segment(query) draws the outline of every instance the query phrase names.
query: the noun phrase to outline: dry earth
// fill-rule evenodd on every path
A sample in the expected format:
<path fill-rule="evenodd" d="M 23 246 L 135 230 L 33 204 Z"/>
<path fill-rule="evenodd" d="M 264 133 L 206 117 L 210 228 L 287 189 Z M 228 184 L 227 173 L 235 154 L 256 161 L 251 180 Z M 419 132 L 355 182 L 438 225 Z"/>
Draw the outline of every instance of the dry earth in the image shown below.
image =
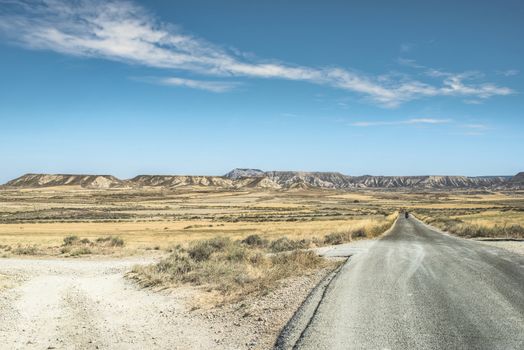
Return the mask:
<path fill-rule="evenodd" d="M 5 348 L 12 349 L 266 349 L 271 347 L 280 329 L 292 315 L 309 292 L 328 271 L 320 271 L 312 275 L 289 279 L 278 289 L 260 298 L 249 298 L 241 302 L 216 308 L 194 308 L 195 304 L 213 296 L 200 289 L 187 287 L 179 288 L 173 291 L 153 291 L 140 289 L 123 275 L 135 264 L 151 263 L 151 259 L 137 258 L 122 259 L 89 260 L 79 259 L 0 259 L 0 283 L 8 278 L 13 282 L 0 293 L 0 338 Z"/>

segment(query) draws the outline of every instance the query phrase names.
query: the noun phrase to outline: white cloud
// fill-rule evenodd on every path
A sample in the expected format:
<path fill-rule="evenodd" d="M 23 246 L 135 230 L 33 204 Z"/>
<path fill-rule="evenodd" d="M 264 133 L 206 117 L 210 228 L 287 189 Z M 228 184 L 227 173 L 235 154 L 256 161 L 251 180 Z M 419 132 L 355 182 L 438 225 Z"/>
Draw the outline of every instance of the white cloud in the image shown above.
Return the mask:
<path fill-rule="evenodd" d="M 207 81 L 188 79 L 176 77 L 171 77 L 167 78 L 163 78 L 156 80 L 161 84 L 175 86 L 180 86 L 209 91 L 219 93 L 230 91 L 237 87 L 238 83 L 233 82 L 213 81 Z"/>
<path fill-rule="evenodd" d="M 482 124 L 465 124 L 461 126 L 468 129 L 474 129 L 481 130 L 489 128 L 486 125 Z"/>
<path fill-rule="evenodd" d="M 373 122 L 363 121 L 351 123 L 350 125 L 360 127 L 381 126 L 404 125 L 411 125 L 424 124 L 429 125 L 444 124 L 452 121 L 449 119 L 444 119 L 422 118 L 413 118 L 405 120 L 387 121 L 375 121 Z"/>
<path fill-rule="evenodd" d="M 210 76 L 280 79 L 309 82 L 360 94 L 368 99 L 386 107 L 395 107 L 405 102 L 420 98 L 438 96 L 460 96 L 478 99 L 484 99 L 498 95 L 507 95 L 513 93 L 511 89 L 490 83 L 476 84 L 469 82 L 472 77 L 461 74 L 439 76 L 444 79 L 439 83 L 427 83 L 404 77 L 394 79 L 381 76 L 376 77 L 337 67 L 309 67 L 274 61 L 263 61 L 234 50 L 226 50 L 194 36 L 186 34 L 173 25 L 162 23 L 143 8 L 131 2 L 112 0 L 75 1 L 57 0 L 0 0 L 0 32 L 19 45 L 34 49 L 49 50 L 75 56 L 100 58 L 170 70 L 185 71 Z M 223 83 L 174 79 L 170 81 L 175 85 L 202 88 L 217 92 L 227 91 L 231 83 Z"/>
<path fill-rule="evenodd" d="M 483 101 L 482 100 L 470 99 L 466 99 L 462 101 L 466 104 L 477 105 L 483 104 Z"/>

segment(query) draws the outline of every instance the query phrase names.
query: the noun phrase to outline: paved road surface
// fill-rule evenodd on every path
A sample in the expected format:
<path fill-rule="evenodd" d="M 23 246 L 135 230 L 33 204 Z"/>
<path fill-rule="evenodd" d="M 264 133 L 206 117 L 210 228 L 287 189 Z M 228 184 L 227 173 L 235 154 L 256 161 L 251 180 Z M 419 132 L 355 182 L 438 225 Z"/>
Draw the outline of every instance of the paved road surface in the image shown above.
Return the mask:
<path fill-rule="evenodd" d="M 456 238 L 437 232 L 413 218 L 406 219 L 402 217 L 397 222 L 390 234 L 378 241 L 369 249 L 352 257 L 327 289 L 325 296 L 316 313 L 295 348 L 300 349 L 488 349 L 524 349 L 524 257 L 476 242 Z"/>

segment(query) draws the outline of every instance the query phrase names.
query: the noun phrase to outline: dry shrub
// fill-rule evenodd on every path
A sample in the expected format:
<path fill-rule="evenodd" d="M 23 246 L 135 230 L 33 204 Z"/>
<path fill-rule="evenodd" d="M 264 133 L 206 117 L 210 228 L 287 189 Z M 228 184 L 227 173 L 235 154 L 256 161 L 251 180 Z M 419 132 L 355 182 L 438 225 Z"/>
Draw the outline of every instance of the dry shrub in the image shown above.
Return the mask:
<path fill-rule="evenodd" d="M 95 242 L 99 244 L 105 245 L 111 247 L 123 247 L 124 245 L 124 240 L 119 237 L 111 236 L 107 236 L 105 237 L 101 237 L 97 238 Z"/>
<path fill-rule="evenodd" d="M 251 247 L 263 247 L 267 246 L 268 242 L 267 240 L 263 239 L 260 235 L 256 234 L 254 234 L 248 236 L 240 242 Z"/>
<path fill-rule="evenodd" d="M 268 254 L 267 250 L 250 247 L 239 241 L 219 239 L 213 240 L 200 241 L 193 243 L 188 251 L 175 251 L 168 257 L 153 265 L 147 266 L 136 266 L 130 275 L 145 287 L 173 285 L 181 284 L 206 285 L 210 290 L 220 291 L 225 298 L 235 299 L 251 293 L 263 293 L 276 285 L 281 279 L 323 267 L 333 264 L 319 257 L 311 251 L 296 250 L 274 254 Z"/>
<path fill-rule="evenodd" d="M 210 240 L 197 241 L 189 248 L 188 253 L 191 258 L 196 261 L 204 261 L 209 259 L 213 253 L 225 250 L 227 246 L 231 245 L 231 240 L 227 238 L 214 238 Z"/>
<path fill-rule="evenodd" d="M 74 256 L 87 255 L 92 254 L 92 252 L 90 248 L 86 247 L 81 247 L 70 251 L 70 256 Z"/>
<path fill-rule="evenodd" d="M 60 253 L 66 255 L 73 256 L 77 256 L 97 253 L 98 254 L 106 254 L 113 250 L 107 248 L 119 248 L 124 246 L 124 240 L 118 237 L 112 236 L 100 237 L 93 241 L 92 241 L 87 238 L 80 239 L 78 236 L 72 235 L 64 238 L 62 246 L 60 248 Z"/>
<path fill-rule="evenodd" d="M 27 246 L 18 245 L 18 246 L 13 249 L 12 248 L 12 253 L 16 255 L 38 255 L 40 252 L 36 245 L 25 245 Z"/>
<path fill-rule="evenodd" d="M 345 243 L 351 241 L 351 233 L 349 232 L 335 232 L 325 235 L 324 238 L 323 243 L 329 245 L 336 245 Z"/>
<path fill-rule="evenodd" d="M 63 239 L 63 246 L 69 246 L 74 244 L 78 242 L 79 241 L 79 237 L 75 235 L 71 235 L 66 237 Z"/>
<path fill-rule="evenodd" d="M 286 237 L 282 237 L 278 239 L 273 241 L 269 245 L 270 250 L 275 253 L 280 252 L 291 251 L 297 249 L 305 249 L 309 247 L 312 241 L 304 239 L 298 240 L 293 240 Z"/>

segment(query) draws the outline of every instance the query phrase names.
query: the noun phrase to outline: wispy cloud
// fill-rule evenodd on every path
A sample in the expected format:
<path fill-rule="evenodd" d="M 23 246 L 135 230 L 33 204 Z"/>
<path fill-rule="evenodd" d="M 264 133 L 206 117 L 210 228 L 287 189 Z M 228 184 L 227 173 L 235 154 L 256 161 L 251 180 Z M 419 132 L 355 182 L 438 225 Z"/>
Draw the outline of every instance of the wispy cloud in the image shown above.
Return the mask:
<path fill-rule="evenodd" d="M 497 71 L 498 74 L 508 77 L 511 76 L 515 76 L 519 74 L 520 72 L 519 70 L 515 69 L 508 69 L 510 70 Z"/>
<path fill-rule="evenodd" d="M 402 43 L 400 46 L 400 50 L 401 52 L 406 53 L 412 50 L 414 46 L 412 43 L 409 43 L 405 42 L 407 43 Z"/>
<path fill-rule="evenodd" d="M 221 93 L 230 91 L 237 87 L 239 84 L 235 82 L 211 81 L 207 81 L 188 79 L 176 77 L 170 77 L 166 78 L 157 79 L 158 83 L 166 85 L 187 87 L 196 89 L 205 90 L 218 93 Z"/>
<path fill-rule="evenodd" d="M 391 121 L 364 121 L 354 122 L 349 125 L 360 127 L 382 126 L 405 125 L 427 125 L 446 124 L 452 121 L 449 119 L 444 119 L 422 118 L 414 118 L 410 119 Z"/>
<path fill-rule="evenodd" d="M 472 129 L 481 130 L 488 129 L 488 127 L 486 125 L 482 124 L 466 124 L 462 125 L 463 128 Z"/>
<path fill-rule="evenodd" d="M 471 77 L 461 74 L 441 76 L 441 81 L 430 83 L 404 77 L 395 79 L 363 74 L 353 70 L 336 67 L 310 67 L 275 61 L 262 60 L 235 50 L 227 50 L 200 38 L 184 33 L 175 25 L 162 23 L 142 7 L 132 2 L 112 0 L 79 0 L 75 1 L 57 0 L 0 0 L 0 31 L 13 42 L 31 49 L 50 50 L 69 55 L 100 58 L 171 70 L 185 71 L 210 76 L 282 79 L 314 83 L 359 94 L 385 107 L 395 107 L 405 102 L 426 97 L 441 96 L 458 96 L 481 99 L 514 93 L 511 89 L 490 83 L 473 83 Z M 194 81 L 174 77 L 173 85 L 201 88 L 217 92 L 227 91 L 228 87 L 215 82 Z"/>

